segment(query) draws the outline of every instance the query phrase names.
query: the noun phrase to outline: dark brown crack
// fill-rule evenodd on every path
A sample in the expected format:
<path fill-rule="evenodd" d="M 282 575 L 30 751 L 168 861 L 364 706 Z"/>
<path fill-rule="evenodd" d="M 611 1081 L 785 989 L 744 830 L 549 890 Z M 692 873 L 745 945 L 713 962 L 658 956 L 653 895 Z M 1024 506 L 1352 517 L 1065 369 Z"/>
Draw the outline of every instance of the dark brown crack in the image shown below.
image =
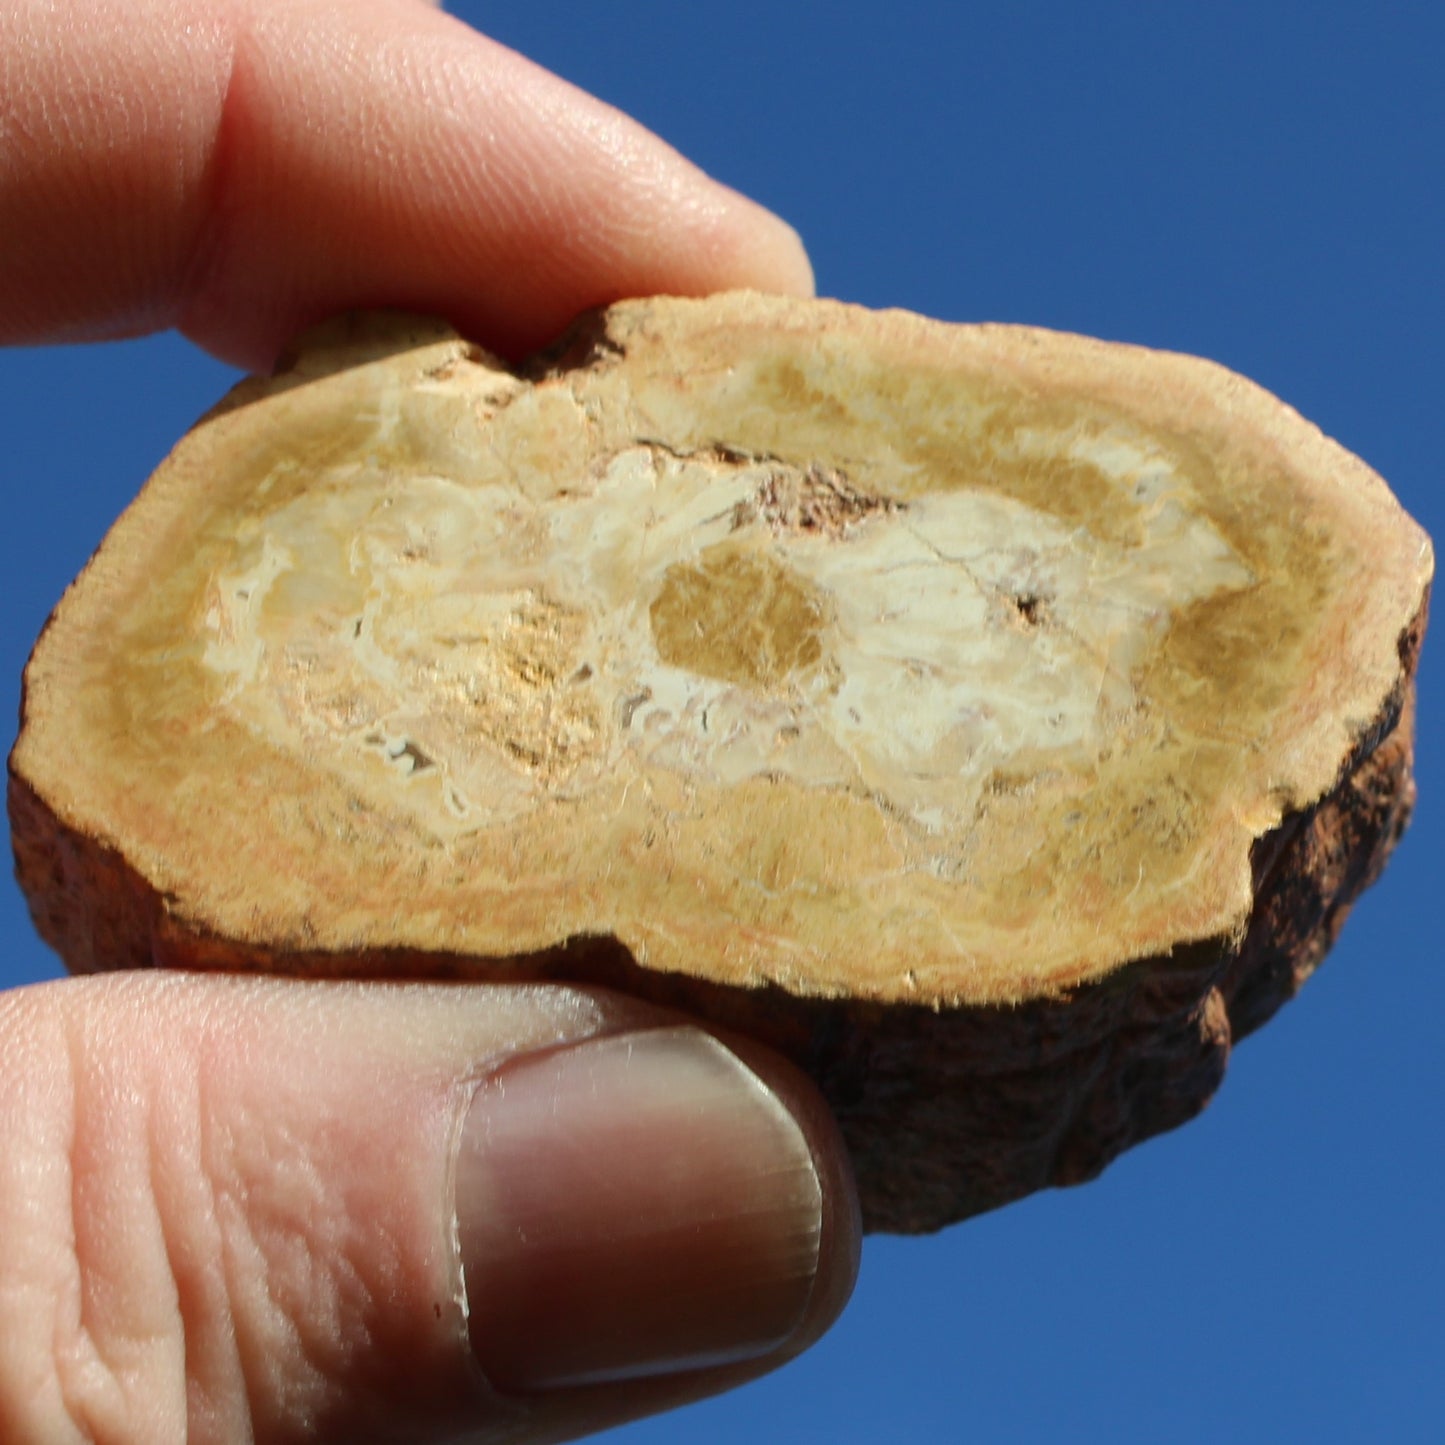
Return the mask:
<path fill-rule="evenodd" d="M 766 479 L 753 502 L 740 504 L 744 522 L 754 515 L 775 533 L 806 533 L 838 539 L 854 526 L 875 515 L 888 515 L 905 509 L 903 502 L 865 492 L 854 486 L 840 470 L 814 465 L 805 472 L 781 468 Z"/>

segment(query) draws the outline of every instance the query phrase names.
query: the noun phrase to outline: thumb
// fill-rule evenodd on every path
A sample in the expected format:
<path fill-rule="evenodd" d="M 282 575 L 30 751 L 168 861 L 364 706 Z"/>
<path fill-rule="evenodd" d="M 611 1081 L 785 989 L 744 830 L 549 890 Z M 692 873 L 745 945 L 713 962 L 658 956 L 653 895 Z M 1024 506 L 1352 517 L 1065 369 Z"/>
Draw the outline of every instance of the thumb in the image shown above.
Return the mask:
<path fill-rule="evenodd" d="M 70 981 L 0 994 L 0 1439 L 8 1441 L 456 1440 L 561 1441 L 725 1388 L 776 1366 L 814 1341 L 843 1308 L 856 1270 L 859 1226 L 848 1168 L 836 1130 L 812 1087 L 786 1064 L 749 1044 L 731 1048 L 686 1021 L 603 991 L 537 986 L 358 984 L 135 973 Z"/>

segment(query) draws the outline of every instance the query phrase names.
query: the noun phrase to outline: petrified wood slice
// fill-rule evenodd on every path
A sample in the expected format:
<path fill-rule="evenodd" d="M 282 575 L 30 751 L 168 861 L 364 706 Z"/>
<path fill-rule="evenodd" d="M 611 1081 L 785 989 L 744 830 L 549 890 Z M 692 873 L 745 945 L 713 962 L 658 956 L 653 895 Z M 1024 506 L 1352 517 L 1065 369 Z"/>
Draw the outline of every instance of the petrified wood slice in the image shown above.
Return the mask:
<path fill-rule="evenodd" d="M 355 318 L 315 333 L 277 379 L 245 382 L 176 448 L 60 605 L 31 659 L 10 795 L 18 870 L 40 930 L 76 970 L 148 964 L 604 982 L 695 1011 L 783 1047 L 823 1084 L 853 1148 L 870 1227 L 925 1230 L 1049 1184 L 1086 1179 L 1126 1146 L 1195 1113 L 1219 1082 L 1232 1037 L 1264 1020 L 1314 966 L 1401 832 L 1409 809 L 1413 678 L 1432 564 L 1429 543 L 1372 472 L 1256 387 L 1206 362 L 1013 327 L 948 327 L 905 315 L 739 295 L 629 303 L 589 320 L 521 376 L 440 328 L 405 318 Z"/>

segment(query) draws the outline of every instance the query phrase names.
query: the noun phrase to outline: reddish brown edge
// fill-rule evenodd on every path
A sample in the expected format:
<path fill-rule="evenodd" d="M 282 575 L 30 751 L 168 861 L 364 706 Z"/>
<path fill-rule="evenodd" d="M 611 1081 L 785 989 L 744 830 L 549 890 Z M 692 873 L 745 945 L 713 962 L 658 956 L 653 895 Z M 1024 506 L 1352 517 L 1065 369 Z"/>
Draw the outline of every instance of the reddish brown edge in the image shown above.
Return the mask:
<path fill-rule="evenodd" d="M 1086 1182 L 1129 1146 L 1187 1121 L 1202 1109 L 1221 1082 L 1233 1041 L 1259 1027 L 1300 988 L 1333 943 L 1355 898 L 1376 879 L 1408 823 L 1416 794 L 1412 777 L 1415 675 L 1429 598 L 1399 641 L 1400 679 L 1379 715 L 1359 739 L 1334 788 L 1314 806 L 1289 815 L 1252 849 L 1255 904 L 1244 937 L 1201 940 L 1137 962 L 1065 995 L 1011 1007 L 943 1008 L 799 997 L 774 987 L 744 990 L 645 969 L 613 937 L 579 936 L 544 952 L 511 958 L 471 958 L 396 950 L 360 954 L 276 953 L 197 933 L 172 916 L 167 902 L 113 850 L 63 824 L 10 766 L 9 804 L 17 873 L 38 930 L 75 973 L 146 966 L 336 976 L 575 982 L 609 987 L 693 1014 L 776 1047 L 813 1076 L 836 1113 L 853 1156 L 868 1230 L 922 1233 L 1009 1202 L 1043 1187 Z"/>

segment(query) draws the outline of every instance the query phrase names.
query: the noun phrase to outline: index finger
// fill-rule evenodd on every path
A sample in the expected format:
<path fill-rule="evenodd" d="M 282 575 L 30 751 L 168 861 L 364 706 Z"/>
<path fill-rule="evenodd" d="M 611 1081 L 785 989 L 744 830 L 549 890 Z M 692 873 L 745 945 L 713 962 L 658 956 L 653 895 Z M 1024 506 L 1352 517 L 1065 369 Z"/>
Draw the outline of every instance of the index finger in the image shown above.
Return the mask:
<path fill-rule="evenodd" d="M 21 0 L 0 10 L 0 343 L 124 336 L 174 326 L 226 361 L 265 367 L 295 331 L 327 314 L 353 306 L 397 306 L 439 314 L 503 353 L 519 354 L 554 336 L 579 310 L 632 294 L 698 294 L 735 286 L 808 293 L 812 275 L 797 235 L 772 214 L 711 179 L 634 121 L 418 0 Z"/>

